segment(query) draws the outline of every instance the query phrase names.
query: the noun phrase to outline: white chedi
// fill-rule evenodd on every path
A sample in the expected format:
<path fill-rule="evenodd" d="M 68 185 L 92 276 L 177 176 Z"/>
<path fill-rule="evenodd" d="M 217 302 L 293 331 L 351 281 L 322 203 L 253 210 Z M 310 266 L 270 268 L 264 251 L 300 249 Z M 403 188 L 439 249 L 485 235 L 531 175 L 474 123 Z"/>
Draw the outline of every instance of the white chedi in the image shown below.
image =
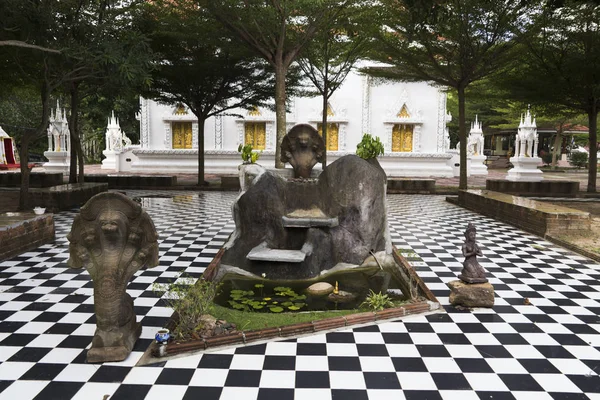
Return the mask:
<path fill-rule="evenodd" d="M 132 142 L 124 133 L 121 129 L 118 118 L 116 118 L 113 110 L 111 117 L 108 118 L 108 123 L 106 133 L 106 150 L 111 151 L 120 152 L 126 147 L 131 146 Z"/>
<path fill-rule="evenodd" d="M 484 144 L 484 138 L 482 129 L 482 125 L 480 121 L 479 122 L 477 114 L 475 121 L 471 123 L 471 129 L 468 137 L 467 146 L 467 151 L 468 155 L 473 155 L 477 156 L 483 154 Z"/>

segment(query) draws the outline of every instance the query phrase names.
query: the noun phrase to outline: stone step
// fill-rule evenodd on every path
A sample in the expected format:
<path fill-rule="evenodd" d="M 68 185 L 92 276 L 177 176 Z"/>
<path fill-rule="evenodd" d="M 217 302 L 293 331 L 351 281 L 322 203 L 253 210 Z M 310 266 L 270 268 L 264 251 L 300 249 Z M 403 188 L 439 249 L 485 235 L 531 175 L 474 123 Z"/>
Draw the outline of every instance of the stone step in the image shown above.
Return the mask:
<path fill-rule="evenodd" d="M 254 261 L 277 262 L 299 263 L 304 261 L 306 254 L 299 250 L 274 249 L 268 248 L 263 244 L 257 246 L 250 251 L 246 257 L 248 259 Z"/>
<path fill-rule="evenodd" d="M 283 226 L 287 228 L 299 228 L 322 227 L 335 227 L 339 225 L 338 217 L 329 218 L 329 217 L 322 218 L 316 217 L 295 217 L 283 216 L 282 219 Z"/>

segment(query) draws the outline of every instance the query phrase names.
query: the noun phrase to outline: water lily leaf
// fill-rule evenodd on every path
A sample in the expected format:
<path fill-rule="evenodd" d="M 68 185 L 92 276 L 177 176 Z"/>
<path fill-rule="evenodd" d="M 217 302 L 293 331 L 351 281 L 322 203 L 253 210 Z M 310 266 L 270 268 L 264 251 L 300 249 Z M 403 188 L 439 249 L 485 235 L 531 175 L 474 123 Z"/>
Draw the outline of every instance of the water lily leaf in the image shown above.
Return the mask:
<path fill-rule="evenodd" d="M 290 301 L 287 301 L 281 304 L 281 305 L 285 307 L 289 307 L 295 304 Z"/>
<path fill-rule="evenodd" d="M 270 307 L 269 310 L 274 313 L 278 313 L 283 311 L 284 309 L 281 307 Z"/>
<path fill-rule="evenodd" d="M 301 308 L 297 306 L 289 306 L 288 309 L 294 311 L 298 310 Z"/>

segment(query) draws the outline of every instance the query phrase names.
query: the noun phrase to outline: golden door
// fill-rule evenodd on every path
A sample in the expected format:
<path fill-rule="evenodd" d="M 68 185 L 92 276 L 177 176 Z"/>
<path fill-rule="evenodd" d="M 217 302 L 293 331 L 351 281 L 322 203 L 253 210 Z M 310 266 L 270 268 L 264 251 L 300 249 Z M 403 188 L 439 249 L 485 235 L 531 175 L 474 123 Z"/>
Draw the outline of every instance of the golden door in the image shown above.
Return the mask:
<path fill-rule="evenodd" d="M 245 122 L 245 144 L 251 144 L 254 150 L 265 150 L 266 142 L 266 123 L 262 122 Z"/>
<path fill-rule="evenodd" d="M 327 141 L 326 145 L 327 151 L 338 151 L 339 131 L 339 123 L 327 123 Z M 322 125 L 320 122 L 317 127 L 319 133 L 322 137 Z"/>
<path fill-rule="evenodd" d="M 173 149 L 192 149 L 192 122 L 172 122 L 172 138 L 173 140 L 172 145 Z"/>
<path fill-rule="evenodd" d="M 393 128 L 392 133 L 392 152 L 412 152 L 413 136 L 413 125 L 396 124 Z"/>

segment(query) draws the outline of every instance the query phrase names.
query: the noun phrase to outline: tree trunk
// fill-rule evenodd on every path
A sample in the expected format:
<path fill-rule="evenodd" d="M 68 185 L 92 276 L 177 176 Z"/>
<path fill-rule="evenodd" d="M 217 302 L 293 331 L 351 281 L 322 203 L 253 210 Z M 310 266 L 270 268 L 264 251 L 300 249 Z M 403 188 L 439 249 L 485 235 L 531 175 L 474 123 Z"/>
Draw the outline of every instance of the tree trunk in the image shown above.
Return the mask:
<path fill-rule="evenodd" d="M 69 176 L 69 183 L 77 183 L 77 154 L 76 149 L 73 145 L 74 141 L 73 138 L 75 134 L 73 132 L 73 125 L 72 123 L 73 117 L 69 118 L 69 127 L 71 139 L 71 143 L 69 151 L 70 155 Z"/>
<path fill-rule="evenodd" d="M 72 83 L 70 89 L 71 114 L 69 120 L 70 142 L 70 155 L 71 153 L 69 183 L 84 183 L 84 167 L 83 154 L 79 132 L 78 116 L 79 112 L 79 90 L 78 92 L 79 83 Z"/>
<path fill-rule="evenodd" d="M 322 163 L 322 167 L 324 171 L 327 164 L 327 152 L 328 148 L 327 143 L 327 107 L 328 103 L 326 94 L 328 89 L 326 83 L 324 86 L 323 102 L 322 113 L 322 136 L 325 146 L 325 150 L 323 156 Z"/>
<path fill-rule="evenodd" d="M 459 171 L 460 175 L 459 182 L 459 189 L 463 190 L 467 190 L 467 139 L 465 119 L 465 88 L 461 86 L 457 87 L 458 94 L 459 116 L 459 130 L 460 152 L 460 164 Z"/>
<path fill-rule="evenodd" d="M 596 191 L 597 167 L 597 126 L 598 108 L 596 99 L 593 99 L 591 107 L 588 113 L 589 139 L 589 147 L 588 184 L 587 191 L 595 193 Z"/>
<path fill-rule="evenodd" d="M 561 128 L 561 132 L 557 132 L 557 133 L 555 137 L 553 149 L 552 154 L 552 160 L 551 164 L 553 170 L 557 168 L 558 160 L 558 156 L 562 154 L 562 148 L 561 144 L 562 140 L 562 126 Z"/>
<path fill-rule="evenodd" d="M 283 139 L 286 134 L 286 85 L 285 81 L 287 72 L 287 67 L 284 67 L 281 62 L 280 64 L 275 66 L 275 79 L 276 77 L 275 92 L 276 118 L 276 141 L 275 164 L 275 168 L 285 168 L 285 164 L 281 160 L 281 144 Z"/>
<path fill-rule="evenodd" d="M 50 90 L 47 83 L 44 82 L 41 89 L 42 117 L 40 124 L 33 135 L 25 131 L 22 136 L 20 152 L 20 162 L 21 180 L 19 206 L 19 210 L 26 210 L 28 206 L 29 175 L 30 171 L 28 166 L 29 144 L 32 139 L 34 140 L 42 136 L 46 132 L 50 114 Z"/>
<path fill-rule="evenodd" d="M 204 142 L 205 123 L 206 119 L 204 116 L 197 116 L 198 122 L 198 181 L 197 186 L 204 186 L 208 184 L 205 180 Z"/>

